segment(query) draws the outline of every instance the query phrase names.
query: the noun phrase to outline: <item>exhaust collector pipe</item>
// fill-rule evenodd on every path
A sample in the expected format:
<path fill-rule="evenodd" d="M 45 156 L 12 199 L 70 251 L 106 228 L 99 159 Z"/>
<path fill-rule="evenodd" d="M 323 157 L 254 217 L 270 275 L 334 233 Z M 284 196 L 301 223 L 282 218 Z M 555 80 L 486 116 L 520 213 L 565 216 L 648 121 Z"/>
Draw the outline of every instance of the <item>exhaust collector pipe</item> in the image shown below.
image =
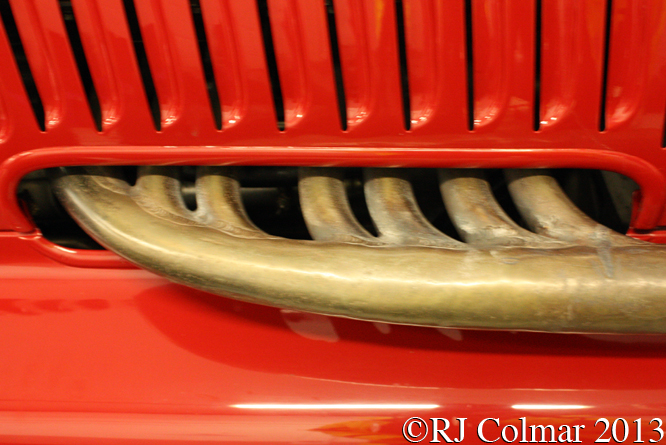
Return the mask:
<path fill-rule="evenodd" d="M 58 197 L 77 222 L 99 243 L 136 264 L 179 283 L 237 299 L 284 308 L 368 320 L 427 326 L 560 332 L 666 333 L 666 248 L 628 238 L 590 220 L 569 201 L 552 178 L 539 171 L 507 171 L 510 192 L 532 232 L 519 227 L 497 206 L 484 178 L 475 171 L 441 170 L 440 183 L 447 208 L 465 243 L 449 238 L 430 225 L 418 208 L 409 183 L 396 169 L 367 169 L 365 173 L 365 190 L 369 211 L 380 235 L 373 237 L 355 219 L 349 208 L 339 170 L 324 168 L 300 169 L 299 191 L 304 218 L 315 241 L 290 240 L 269 235 L 257 228 L 245 214 L 232 168 L 199 167 L 196 182 L 197 211 L 189 211 L 183 201 L 175 167 L 141 167 L 135 187 L 124 181 L 116 168 L 62 168 L 54 181 Z"/>

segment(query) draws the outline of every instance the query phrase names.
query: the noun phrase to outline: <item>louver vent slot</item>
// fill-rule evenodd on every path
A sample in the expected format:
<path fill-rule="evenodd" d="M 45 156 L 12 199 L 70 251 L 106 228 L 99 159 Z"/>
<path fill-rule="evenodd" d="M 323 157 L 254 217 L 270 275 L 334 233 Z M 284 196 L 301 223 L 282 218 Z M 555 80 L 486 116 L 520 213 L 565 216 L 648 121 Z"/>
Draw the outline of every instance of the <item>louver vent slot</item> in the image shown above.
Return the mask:
<path fill-rule="evenodd" d="M 534 115 L 533 127 L 534 131 L 538 131 L 540 127 L 541 115 L 541 60 L 542 38 L 542 0 L 535 0 L 536 4 L 535 13 L 535 53 L 534 96 L 533 117 Z"/>
<path fill-rule="evenodd" d="M 75 14 L 70 0 L 60 0 L 60 7 L 64 22 L 75 59 L 90 109 L 97 131 L 102 131 L 102 118 L 99 100 L 82 44 L 80 34 L 77 26 Z"/>
<path fill-rule="evenodd" d="M 222 130 L 222 117 L 220 100 L 208 45 L 205 29 L 201 6 L 199 0 L 190 0 L 190 5 L 200 53 L 201 60 L 210 102 L 216 128 Z"/>
<path fill-rule="evenodd" d="M 612 12 L 613 14 L 612 0 L 606 0 L 605 23 L 605 33 L 604 42 L 602 86 L 601 103 L 599 118 L 599 131 L 606 131 L 606 120 L 608 91 L 609 63 L 610 55 L 612 24 Z"/>
<path fill-rule="evenodd" d="M 467 126 L 469 131 L 474 130 L 474 117 L 475 113 L 474 104 L 474 70 L 473 47 L 473 30 L 472 7 L 472 0 L 465 0 L 465 58 L 466 66 L 467 88 Z"/>
<path fill-rule="evenodd" d="M 397 37 L 398 39 L 398 47 L 400 70 L 402 97 L 402 101 L 404 121 L 404 126 L 406 130 L 410 130 L 411 126 L 411 112 L 409 86 L 407 55 L 405 29 L 403 0 L 395 0 Z"/>
<path fill-rule="evenodd" d="M 0 14 L 9 41 L 11 45 L 15 61 L 19 69 L 22 81 L 29 99 L 38 126 L 41 131 L 45 131 L 45 114 L 43 104 L 41 99 L 29 64 L 26 55 L 16 24 L 9 1 L 0 1 Z"/>
<path fill-rule="evenodd" d="M 278 69 L 269 14 L 267 0 L 257 0 L 258 9 L 267 66 L 269 73 L 278 130 L 285 131 L 285 117 L 284 104 L 281 85 L 279 77 Z"/>
<path fill-rule="evenodd" d="M 324 5 L 326 9 L 327 23 L 329 34 L 329 39 L 335 80 L 338 105 L 341 127 L 343 131 L 347 131 L 347 108 L 342 70 L 339 46 L 338 41 L 338 34 L 335 13 L 334 0 L 324 0 Z"/>
<path fill-rule="evenodd" d="M 148 61 L 146 51 L 142 37 L 134 0 L 123 0 L 128 25 L 132 36 L 136 58 L 140 71 L 144 89 L 153 120 L 154 126 L 157 131 L 161 131 L 161 121 L 160 104 Z"/>

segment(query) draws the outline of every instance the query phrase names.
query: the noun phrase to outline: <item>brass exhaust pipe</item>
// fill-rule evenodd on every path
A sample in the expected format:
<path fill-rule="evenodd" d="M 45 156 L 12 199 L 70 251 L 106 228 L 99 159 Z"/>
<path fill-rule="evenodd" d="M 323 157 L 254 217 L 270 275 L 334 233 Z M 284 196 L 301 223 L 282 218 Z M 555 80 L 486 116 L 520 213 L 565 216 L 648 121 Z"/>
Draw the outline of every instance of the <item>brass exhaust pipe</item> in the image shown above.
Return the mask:
<path fill-rule="evenodd" d="M 441 171 L 440 181 L 445 203 L 465 243 L 450 238 L 434 229 L 418 209 L 409 182 L 395 169 L 366 169 L 365 191 L 369 209 L 379 234 L 376 238 L 360 226 L 350 211 L 339 171 L 332 169 L 301 169 L 299 191 L 304 216 L 315 241 L 290 240 L 265 234 L 250 222 L 240 201 L 239 186 L 230 168 L 199 167 L 196 182 L 197 211 L 188 210 L 182 200 L 177 170 L 169 167 L 140 167 L 136 186 L 129 186 L 115 169 L 99 168 L 62 168 L 55 181 L 56 192 L 67 210 L 97 242 L 131 261 L 179 283 L 234 298 L 290 309 L 368 320 L 426 326 L 568 332 L 666 333 L 666 248 L 628 238 L 591 221 L 569 202 L 552 178 L 538 171 L 507 171 L 510 192 L 532 231 L 520 228 L 496 205 L 483 177 L 474 171 Z"/>

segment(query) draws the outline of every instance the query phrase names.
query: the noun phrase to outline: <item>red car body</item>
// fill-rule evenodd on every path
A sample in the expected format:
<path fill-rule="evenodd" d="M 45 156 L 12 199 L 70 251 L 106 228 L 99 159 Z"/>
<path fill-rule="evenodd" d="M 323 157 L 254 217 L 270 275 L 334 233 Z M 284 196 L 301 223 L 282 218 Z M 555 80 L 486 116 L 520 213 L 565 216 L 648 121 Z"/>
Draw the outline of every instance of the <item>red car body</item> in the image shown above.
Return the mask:
<path fill-rule="evenodd" d="M 16 185 L 26 173 L 43 168 L 72 165 L 206 164 L 513 168 L 528 167 L 564 167 L 612 170 L 633 178 L 642 188 L 636 197 L 631 233 L 644 239 L 663 243 L 666 224 L 666 151 L 663 147 L 666 100 L 666 3 L 658 0 L 605 1 L 403 0 L 410 107 L 405 125 L 395 3 L 387 0 L 335 0 L 340 60 L 345 90 L 347 123 L 340 122 L 324 1 L 268 0 L 275 54 L 284 103 L 284 130 L 278 129 L 256 2 L 250 1 L 200 0 L 221 105 L 222 129 L 217 129 L 211 112 L 189 2 L 182 0 L 135 0 L 136 13 L 160 106 L 160 131 L 154 130 L 122 0 L 71 0 L 79 31 L 100 104 L 101 132 L 95 128 L 57 0 L 10 0 L 11 8 L 44 110 L 44 132 L 36 122 L 7 33 L 0 35 L 0 443 L 405 443 L 402 426 L 414 415 L 431 423 L 426 443 L 433 440 L 431 417 L 451 420 L 451 438 L 459 438 L 459 418 L 466 418 L 464 442 L 482 443 L 477 427 L 484 418 L 500 419 L 483 427 L 484 437 L 494 440 L 509 423 L 520 429 L 522 416 L 531 424 L 584 425 L 580 439 L 589 444 L 605 432 L 600 418 L 625 418 L 632 443 L 640 427 L 644 441 L 660 439 L 653 418 L 666 418 L 666 336 L 578 335 L 439 329 L 381 324 L 286 311 L 216 297 L 172 283 L 133 266 L 111 252 L 68 249 L 44 239 L 16 198 Z"/>

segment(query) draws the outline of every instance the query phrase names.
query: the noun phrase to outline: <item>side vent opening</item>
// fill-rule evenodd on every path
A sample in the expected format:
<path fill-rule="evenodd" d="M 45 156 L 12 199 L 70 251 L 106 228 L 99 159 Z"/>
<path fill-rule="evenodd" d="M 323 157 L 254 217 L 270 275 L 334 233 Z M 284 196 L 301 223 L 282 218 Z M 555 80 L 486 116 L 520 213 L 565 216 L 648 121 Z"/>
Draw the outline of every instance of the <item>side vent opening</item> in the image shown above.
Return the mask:
<path fill-rule="evenodd" d="M 540 114 L 541 88 L 541 61 L 542 39 L 542 0 L 535 0 L 535 60 L 534 83 L 533 128 L 534 131 L 538 131 L 540 128 L 541 115 Z"/>
<path fill-rule="evenodd" d="M 76 20 L 75 14 L 70 0 L 60 0 L 59 2 L 62 16 L 81 80 L 96 129 L 100 132 L 102 131 L 102 118 L 100 104 L 98 96 L 84 51 Z"/>
<path fill-rule="evenodd" d="M 267 0 L 257 0 L 257 4 L 262 33 L 265 55 L 270 79 L 278 130 L 285 131 L 285 117 L 284 104 L 278 70 L 271 28 Z"/>
<path fill-rule="evenodd" d="M 46 130 L 45 125 L 45 114 L 43 104 L 41 99 L 33 76 L 26 55 L 9 2 L 10 1 L 0 1 L 0 16 L 2 20 L 7 37 L 11 45 L 11 47 L 26 93 L 28 97 L 39 129 L 43 132 Z"/>
<path fill-rule="evenodd" d="M 605 29 L 603 63 L 602 86 L 600 110 L 599 123 L 599 130 L 603 132 L 606 130 L 606 107 L 607 97 L 608 75 L 609 65 L 612 24 L 612 0 L 606 0 L 605 23 Z"/>
<path fill-rule="evenodd" d="M 466 63 L 467 91 L 467 122 L 469 131 L 474 131 L 474 79 L 473 72 L 474 68 L 473 59 L 473 35 L 472 0 L 464 0 L 465 19 Z"/>
<path fill-rule="evenodd" d="M 404 11 L 403 0 L 395 0 L 396 21 L 398 44 L 398 49 L 402 94 L 402 99 L 404 122 L 404 126 L 406 130 L 410 130 L 411 126 L 411 110 L 407 59 L 405 27 L 404 22 Z"/>
<path fill-rule="evenodd" d="M 200 56 L 204 73 L 209 99 L 214 120 L 217 130 L 222 130 L 222 117 L 220 100 L 210 55 L 208 43 L 205 30 L 200 0 L 190 0 L 190 6 L 194 25 L 197 37 Z"/>
<path fill-rule="evenodd" d="M 333 71 L 335 80 L 338 105 L 341 127 L 343 131 L 347 131 L 347 110 L 340 54 L 339 49 L 337 29 L 333 0 L 324 0 L 324 4 L 326 12 L 327 22 L 333 67 Z"/>
<path fill-rule="evenodd" d="M 301 209 L 298 191 L 298 167 L 240 167 L 235 172 L 241 186 L 240 193 L 247 215 L 254 224 L 266 233 L 290 239 L 311 240 Z M 632 208 L 632 193 L 639 188 L 633 180 L 619 174 L 594 170 L 568 169 L 553 169 L 548 171 L 560 184 L 564 191 L 577 207 L 594 220 L 620 233 L 628 231 Z M 42 170 L 25 175 L 18 188 L 18 197 L 34 222 L 48 240 L 65 247 L 79 249 L 102 249 L 70 217 L 55 197 L 52 188 L 48 171 Z M 416 199 L 422 213 L 438 230 L 455 239 L 461 240 L 450 215 L 446 211 L 439 189 L 436 169 L 409 169 L 409 176 Z M 367 206 L 364 188 L 362 168 L 346 168 L 345 173 L 345 188 L 352 212 L 360 224 L 370 233 L 377 237 L 377 232 Z M 495 199 L 513 221 L 527 229 L 508 191 L 505 175 L 498 169 L 487 169 L 484 174 L 490 185 Z M 188 209 L 193 211 L 197 209 L 195 187 L 196 168 L 191 166 L 181 167 L 180 174 L 182 199 Z M 121 167 L 122 174 L 130 186 L 136 183 L 137 167 Z"/>
<path fill-rule="evenodd" d="M 134 0 L 123 0 L 127 20 L 134 46 L 135 54 L 142 79 L 144 89 L 153 120 L 156 131 L 161 131 L 161 120 L 160 107 L 157 93 L 149 65 L 145 48 L 142 37 Z"/>

